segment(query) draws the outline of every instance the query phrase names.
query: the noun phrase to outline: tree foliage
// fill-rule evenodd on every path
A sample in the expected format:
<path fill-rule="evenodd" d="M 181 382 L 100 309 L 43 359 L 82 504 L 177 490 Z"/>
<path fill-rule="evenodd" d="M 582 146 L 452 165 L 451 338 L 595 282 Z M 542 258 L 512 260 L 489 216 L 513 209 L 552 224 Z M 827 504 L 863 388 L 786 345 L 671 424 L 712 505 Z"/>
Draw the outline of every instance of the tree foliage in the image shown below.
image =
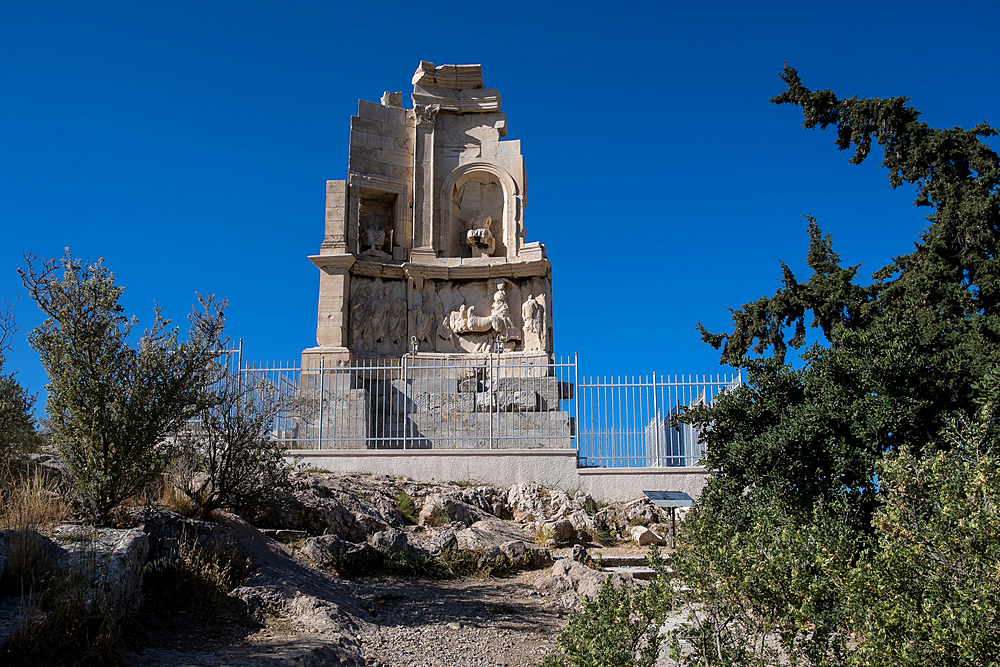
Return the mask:
<path fill-rule="evenodd" d="M 126 499 L 139 493 L 164 467 L 171 453 L 165 437 L 194 415 L 207 399 L 206 390 L 216 380 L 216 356 L 221 346 L 225 303 L 200 297 L 201 307 L 189 315 L 190 331 L 185 341 L 156 308 L 154 322 L 133 347 L 128 339 L 137 320 L 126 316 L 119 302 L 124 289 L 114 283 L 114 276 L 101 262 L 85 265 L 66 250 L 61 258 L 45 261 L 27 255 L 25 268 L 18 271 L 29 293 L 46 315 L 46 320 L 29 334 L 29 343 L 39 354 L 49 377 L 47 407 L 53 440 L 66 460 L 86 511 L 99 521 L 106 521 L 110 511 Z"/>
<path fill-rule="evenodd" d="M 781 75 L 788 89 L 771 101 L 801 107 L 807 128 L 834 128 L 839 150 L 855 149 L 850 162 L 862 163 L 878 145 L 892 186 L 915 185 L 917 206 L 929 208 L 929 225 L 912 251 L 875 272 L 869 285 L 858 282 L 858 266 L 844 267 L 815 220 L 809 219 L 808 280 L 802 281 L 783 263 L 780 289 L 733 311 L 733 330 L 717 335 L 701 329 L 704 340 L 721 350 L 721 362 L 746 369 L 747 384 L 681 417 L 701 430 L 709 448 L 704 461 L 713 474 L 687 524 L 677 566 L 690 585 L 706 621 L 688 634 L 700 659 L 709 664 L 739 664 L 780 659 L 795 664 L 842 664 L 851 627 L 874 633 L 885 618 L 860 613 L 893 569 L 878 559 L 901 547 L 888 522 L 893 515 L 879 473 L 902 483 L 902 474 L 925 478 L 933 463 L 953 467 L 962 450 L 953 439 L 939 437 L 957 415 L 975 415 L 984 380 L 1000 363 L 1000 159 L 983 140 L 998 133 L 984 123 L 969 130 L 930 128 L 903 97 L 887 99 L 838 98 L 833 92 L 805 89 L 796 71 L 787 66 Z M 993 599 L 971 613 L 995 626 L 997 605 Z M 943 539 L 959 539 L 956 525 L 935 524 Z M 807 344 L 807 325 L 822 332 L 822 342 Z M 786 361 L 791 350 L 798 352 L 799 364 Z M 871 580 L 858 579 L 862 572 L 874 573 Z M 995 555 L 983 557 L 996 568 Z M 977 664 L 968 658 L 953 664 Z"/>
<path fill-rule="evenodd" d="M 11 304 L 6 304 L 0 311 L 0 462 L 6 462 L 19 450 L 30 448 L 35 442 L 35 424 L 32 412 L 35 399 L 17 381 L 14 373 L 6 374 L 2 373 L 6 360 L 6 355 L 10 349 L 11 339 L 18 329 Z"/>
<path fill-rule="evenodd" d="M 885 489 L 885 501 L 874 517 L 879 539 L 870 557 L 852 572 L 846 599 L 853 629 L 864 638 L 853 657 L 856 665 L 892 664 L 923 667 L 996 664 L 1000 657 L 1000 504 L 1000 388 L 992 378 L 991 397 L 974 421 L 958 417 L 941 434 L 949 449 L 918 458 L 908 449 L 886 459 L 879 465 L 879 477 Z"/>

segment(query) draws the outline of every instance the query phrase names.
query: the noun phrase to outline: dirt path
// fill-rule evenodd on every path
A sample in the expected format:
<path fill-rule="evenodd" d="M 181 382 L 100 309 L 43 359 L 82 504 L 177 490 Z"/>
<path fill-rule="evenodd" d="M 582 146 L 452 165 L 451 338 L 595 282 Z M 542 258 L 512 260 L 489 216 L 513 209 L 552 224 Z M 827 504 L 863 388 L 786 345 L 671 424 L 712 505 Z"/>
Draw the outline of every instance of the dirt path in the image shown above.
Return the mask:
<path fill-rule="evenodd" d="M 566 613 L 551 594 L 534 590 L 533 582 L 548 571 L 543 571 L 479 580 L 473 579 L 445 581 L 378 578 L 357 582 L 352 592 L 365 603 L 377 628 L 361 640 L 367 665 L 375 667 L 436 667 L 527 666 L 555 649 L 556 638 L 566 622 Z"/>

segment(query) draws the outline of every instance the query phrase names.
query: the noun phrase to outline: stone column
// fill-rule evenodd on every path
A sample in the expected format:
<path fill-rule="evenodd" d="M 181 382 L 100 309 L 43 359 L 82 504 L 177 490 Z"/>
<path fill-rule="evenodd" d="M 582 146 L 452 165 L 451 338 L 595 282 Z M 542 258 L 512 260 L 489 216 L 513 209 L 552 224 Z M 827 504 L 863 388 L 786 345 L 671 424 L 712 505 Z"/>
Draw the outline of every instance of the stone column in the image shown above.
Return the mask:
<path fill-rule="evenodd" d="M 321 246 L 321 254 L 347 253 L 346 209 L 347 205 L 347 182 L 342 180 L 329 180 L 326 187 L 326 211 L 324 240 Z"/>
<path fill-rule="evenodd" d="M 414 247 L 411 253 L 411 262 L 425 263 L 436 258 L 433 215 L 434 199 L 434 126 L 439 109 L 439 105 L 415 105 L 416 133 L 413 196 L 413 239 Z"/>

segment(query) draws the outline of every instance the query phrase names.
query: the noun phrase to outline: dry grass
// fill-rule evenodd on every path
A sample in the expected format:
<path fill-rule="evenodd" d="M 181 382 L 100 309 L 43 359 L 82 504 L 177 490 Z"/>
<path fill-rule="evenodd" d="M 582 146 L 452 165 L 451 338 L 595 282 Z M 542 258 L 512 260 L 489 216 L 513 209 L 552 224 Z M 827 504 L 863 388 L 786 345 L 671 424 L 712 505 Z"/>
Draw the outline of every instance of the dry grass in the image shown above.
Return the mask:
<path fill-rule="evenodd" d="M 17 468 L 9 464 L 0 464 L 0 530 L 37 530 L 64 520 L 69 514 L 69 508 L 58 493 L 55 484 L 41 473 L 22 468 Z"/>

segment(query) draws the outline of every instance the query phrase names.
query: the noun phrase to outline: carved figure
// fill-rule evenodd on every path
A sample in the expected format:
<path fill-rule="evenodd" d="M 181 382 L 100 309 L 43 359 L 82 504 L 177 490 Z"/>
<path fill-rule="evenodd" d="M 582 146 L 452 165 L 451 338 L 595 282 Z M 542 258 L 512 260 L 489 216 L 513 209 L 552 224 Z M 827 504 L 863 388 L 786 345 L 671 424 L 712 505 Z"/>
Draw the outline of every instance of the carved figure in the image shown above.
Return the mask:
<path fill-rule="evenodd" d="M 433 315 L 421 305 L 416 311 L 415 333 L 418 343 L 424 343 L 431 344 L 431 331 L 433 323 Z"/>
<path fill-rule="evenodd" d="M 386 239 L 386 232 L 382 229 L 375 227 L 368 227 L 362 231 L 362 245 L 367 247 L 362 254 L 380 257 L 390 257 L 383 249 Z"/>
<path fill-rule="evenodd" d="M 497 285 L 497 291 L 494 295 L 491 313 L 489 316 L 479 316 L 475 314 L 475 306 L 469 306 L 461 305 L 458 311 L 453 311 L 449 316 L 449 326 L 456 333 L 479 333 L 489 331 L 495 331 L 500 334 L 504 341 L 515 340 L 520 340 L 521 336 L 519 331 L 512 321 L 504 287 L 504 282 L 500 281 Z"/>
<path fill-rule="evenodd" d="M 523 350 L 528 351 L 544 351 L 546 347 L 546 332 L 544 307 L 530 293 L 527 299 L 522 305 L 523 335 Z"/>
<path fill-rule="evenodd" d="M 492 219 L 489 215 L 483 214 L 479 214 L 469 222 L 469 228 L 466 234 L 466 243 L 471 249 L 474 256 L 484 257 L 492 255 L 495 249 L 495 240 L 490 229 L 492 223 Z"/>
<path fill-rule="evenodd" d="M 350 308 L 351 343 L 355 346 L 362 345 L 370 348 L 372 343 L 370 325 L 372 306 L 369 290 L 367 286 L 360 286 L 351 301 Z"/>
<path fill-rule="evenodd" d="M 406 302 L 402 299 L 391 301 L 388 324 L 388 336 L 391 346 L 397 348 L 402 345 L 406 334 L 406 323 L 405 319 L 406 311 Z"/>
<path fill-rule="evenodd" d="M 504 280 L 497 283 L 497 290 L 494 295 L 491 315 L 494 320 L 494 329 L 502 335 L 504 341 L 511 340 L 520 340 L 521 336 L 510 315 L 510 309 L 506 299 L 505 284 Z"/>
<path fill-rule="evenodd" d="M 374 300 L 370 324 L 370 329 L 374 337 L 374 346 L 382 346 L 388 339 L 388 331 L 386 326 L 391 302 L 389 297 L 391 290 L 387 286 L 383 291 L 383 294 Z"/>

